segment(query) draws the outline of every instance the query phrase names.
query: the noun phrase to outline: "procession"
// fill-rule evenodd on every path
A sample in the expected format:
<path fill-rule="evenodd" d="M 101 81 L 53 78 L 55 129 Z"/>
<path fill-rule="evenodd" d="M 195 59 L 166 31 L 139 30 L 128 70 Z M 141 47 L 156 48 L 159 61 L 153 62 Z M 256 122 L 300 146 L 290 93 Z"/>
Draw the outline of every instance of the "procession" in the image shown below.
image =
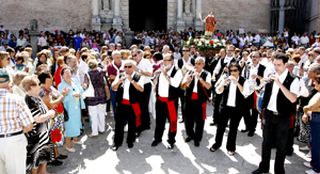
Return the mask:
<path fill-rule="evenodd" d="M 192 27 L 187 27 L 180 31 L 173 30 L 159 31 L 160 30 L 137 31 L 130 34 L 112 27 L 101 31 L 87 29 L 53 30 L 43 30 L 38 33 L 35 48 L 32 34 L 38 26 L 35 21 L 33 28 L 26 28 L 15 31 L 8 30 L 5 25 L 0 25 L 0 174 L 19 174 L 80 173 L 79 168 L 85 168 L 83 163 L 91 160 L 93 167 L 90 173 L 116 173 L 116 168 L 119 173 L 247 173 L 258 174 L 271 172 L 276 174 L 297 173 L 319 174 L 320 168 L 320 33 L 315 32 L 292 33 L 286 28 L 276 33 L 231 30 L 223 31 L 219 30 L 219 20 L 211 10 L 204 18 L 200 15 L 196 18 L 203 24 L 203 31 L 199 31 Z M 112 161 L 117 167 L 105 167 L 106 171 L 102 171 L 103 163 L 95 164 L 91 158 L 108 160 L 107 153 L 111 159 L 123 157 L 122 161 Z M 242 156 L 251 151 L 242 149 L 246 145 L 254 146 L 254 161 Z M 170 161 L 168 168 L 161 169 L 158 157 L 164 162 Z M 141 166 L 141 160 L 154 165 L 154 169 L 145 170 L 145 163 Z M 242 168 L 232 168 L 232 163 L 239 161 L 246 167 Z M 216 162 L 204 165 L 200 162 L 202 157 Z M 229 167 L 229 171 L 221 170 L 214 164 L 220 161 L 220 166 Z M 187 154 L 193 161 L 182 164 Z M 74 166 L 76 171 L 64 170 L 68 166 Z M 109 9 L 109 4 L 103 4 L 103 9 Z M 222 151 L 225 155 L 226 159 L 220 159 Z M 195 166 L 194 170 L 188 170 L 188 166 Z M 182 172 L 177 169 L 179 165 L 183 166 Z M 191 11 L 187 5 L 183 10 Z M 231 161 L 222 164 L 227 158 Z M 135 172 L 130 172 L 131 166 Z M 192 153 L 203 155 L 196 156 Z"/>

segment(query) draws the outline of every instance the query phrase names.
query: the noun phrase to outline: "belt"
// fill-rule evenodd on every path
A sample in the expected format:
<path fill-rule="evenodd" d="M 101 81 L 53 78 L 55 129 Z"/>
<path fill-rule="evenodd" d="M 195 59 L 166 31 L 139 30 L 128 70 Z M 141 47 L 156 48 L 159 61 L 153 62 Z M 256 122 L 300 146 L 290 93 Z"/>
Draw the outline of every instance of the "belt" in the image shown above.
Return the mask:
<path fill-rule="evenodd" d="M 266 110 L 276 116 L 280 115 L 280 113 L 279 112 L 275 112 L 270 110 Z"/>
<path fill-rule="evenodd" d="M 19 135 L 23 133 L 23 131 L 19 131 L 19 132 L 10 133 L 4 134 L 0 134 L 0 138 L 5 138 L 14 136 Z"/>

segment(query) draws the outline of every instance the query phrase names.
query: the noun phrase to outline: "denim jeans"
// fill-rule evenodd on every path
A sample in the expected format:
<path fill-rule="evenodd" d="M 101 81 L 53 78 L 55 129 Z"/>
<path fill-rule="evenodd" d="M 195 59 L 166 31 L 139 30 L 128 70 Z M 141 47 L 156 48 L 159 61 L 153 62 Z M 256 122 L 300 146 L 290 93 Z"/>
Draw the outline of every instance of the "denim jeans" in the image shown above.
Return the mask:
<path fill-rule="evenodd" d="M 311 132 L 311 153 L 312 157 L 311 164 L 312 167 L 315 172 L 320 172 L 320 112 L 313 112 L 312 114 L 312 118 L 310 122 Z"/>

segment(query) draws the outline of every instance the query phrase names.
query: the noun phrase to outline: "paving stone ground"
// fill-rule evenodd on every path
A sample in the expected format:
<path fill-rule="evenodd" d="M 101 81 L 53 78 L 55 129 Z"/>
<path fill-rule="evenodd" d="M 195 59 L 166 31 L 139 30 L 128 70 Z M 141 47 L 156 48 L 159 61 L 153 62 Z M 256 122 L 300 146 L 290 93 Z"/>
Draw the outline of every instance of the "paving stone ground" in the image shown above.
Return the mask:
<path fill-rule="evenodd" d="M 184 174 L 248 174 L 257 168 L 261 158 L 261 151 L 262 133 L 260 128 L 253 137 L 249 137 L 244 133 L 238 131 L 236 152 L 235 156 L 228 156 L 225 145 L 227 137 L 228 129 L 226 131 L 222 147 L 217 151 L 213 153 L 209 151 L 209 148 L 214 142 L 216 127 L 209 125 L 212 120 L 212 109 L 211 104 L 208 104 L 207 111 L 208 117 L 205 124 L 205 128 L 203 138 L 200 147 L 195 147 L 193 142 L 184 143 L 185 132 L 183 123 L 178 123 L 178 132 L 176 138 L 177 141 L 174 150 L 170 150 L 166 149 L 167 132 L 164 133 L 163 142 L 156 147 L 151 147 L 151 143 L 154 135 L 154 119 L 152 119 L 152 130 L 144 131 L 136 141 L 133 148 L 129 150 L 125 142 L 116 152 L 111 150 L 114 132 L 112 130 L 114 127 L 113 118 L 110 113 L 106 118 L 107 126 L 106 132 L 96 138 L 87 138 L 90 133 L 87 122 L 85 134 L 81 139 L 84 145 L 75 145 L 76 153 L 67 153 L 62 147 L 60 151 L 65 154 L 68 154 L 69 158 L 65 160 L 63 165 L 58 167 L 49 167 L 48 171 L 52 173 L 61 174 L 102 174 L 106 173 L 111 174 L 141 174 L 145 173 L 152 174 L 175 174 L 179 173 Z M 302 174 L 306 169 L 302 163 L 307 160 L 305 153 L 298 150 L 299 144 L 297 141 L 294 147 L 294 154 L 286 159 L 285 163 L 286 173 L 291 174 Z M 270 172 L 273 173 L 273 167 L 275 155 L 275 151 L 273 151 L 272 156 Z M 244 128 L 243 120 L 238 129 L 240 130 Z M 168 129 L 168 123 L 165 128 Z"/>

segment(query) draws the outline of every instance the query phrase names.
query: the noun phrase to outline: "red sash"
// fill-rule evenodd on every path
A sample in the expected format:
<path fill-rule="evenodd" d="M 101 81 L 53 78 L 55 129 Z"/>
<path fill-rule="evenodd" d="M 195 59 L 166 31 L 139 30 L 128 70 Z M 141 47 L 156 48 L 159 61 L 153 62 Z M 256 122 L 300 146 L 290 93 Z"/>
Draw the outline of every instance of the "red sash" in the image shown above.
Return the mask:
<path fill-rule="evenodd" d="M 162 97 L 158 96 L 158 100 L 162 102 L 165 102 L 167 104 L 168 110 L 169 115 L 170 127 L 169 131 L 172 132 L 176 132 L 177 130 L 177 116 L 175 104 L 173 100 L 171 101 L 166 97 Z"/>
<path fill-rule="evenodd" d="M 198 100 L 198 98 L 199 98 L 197 93 L 193 92 L 191 98 L 193 100 Z"/>
<path fill-rule="evenodd" d="M 258 96 L 256 92 L 256 90 L 253 94 L 253 109 L 259 110 L 258 109 Z"/>
<path fill-rule="evenodd" d="M 123 99 L 121 103 L 124 105 L 131 105 L 131 107 L 132 107 L 135 114 L 135 117 L 136 127 L 140 127 L 141 125 L 141 110 L 140 106 L 138 102 L 136 103 L 130 103 L 130 101 L 125 99 Z"/>

